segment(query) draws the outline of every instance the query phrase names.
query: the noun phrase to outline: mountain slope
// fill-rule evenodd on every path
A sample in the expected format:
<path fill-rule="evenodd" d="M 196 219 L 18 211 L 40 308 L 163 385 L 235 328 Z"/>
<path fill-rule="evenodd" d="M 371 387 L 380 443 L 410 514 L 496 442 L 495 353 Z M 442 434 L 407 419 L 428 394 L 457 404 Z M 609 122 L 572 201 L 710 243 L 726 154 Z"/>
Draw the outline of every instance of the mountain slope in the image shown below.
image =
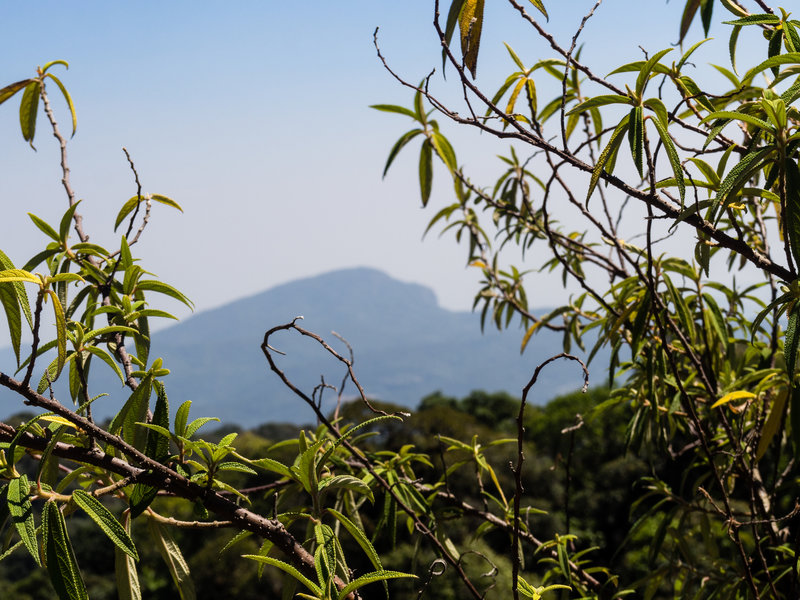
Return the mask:
<path fill-rule="evenodd" d="M 519 355 L 520 332 L 516 329 L 501 332 L 488 328 L 482 335 L 477 314 L 444 310 L 438 306 L 433 292 L 423 286 L 399 282 L 374 269 L 355 268 L 295 281 L 196 315 L 153 336 L 151 357 L 161 356 L 172 373 L 164 379 L 173 409 L 181 402 L 191 398 L 193 416 L 219 416 L 224 422 L 251 425 L 269 421 L 306 422 L 312 418 L 311 410 L 272 374 L 260 348 L 265 331 L 303 314 L 300 326 L 316 333 L 346 357 L 348 348 L 329 332 L 333 329 L 350 342 L 355 354 L 355 372 L 369 396 L 412 407 L 425 395 L 438 389 L 450 395 L 464 395 L 473 389 L 506 390 L 518 396 L 537 364 L 561 350 L 560 335 L 545 330 L 532 340 L 524 356 Z M 270 340 L 271 345 L 287 354 L 274 357 L 287 376 L 309 395 L 321 380 L 339 387 L 346 370 L 317 343 L 294 332 L 278 332 Z M 532 402 L 544 402 L 556 394 L 579 388 L 582 380 L 575 365 L 562 360 L 544 371 L 532 395 Z M 109 414 L 127 395 L 111 377 L 100 363 L 93 368 L 97 389 L 110 390 L 110 397 L 95 402 L 95 413 Z M 335 393 L 326 390 L 324 407 L 329 408 L 335 401 Z M 348 397 L 355 395 L 355 387 L 349 382 L 344 393 Z M 1 411 L 8 414 L 10 398 L 6 398 Z"/>

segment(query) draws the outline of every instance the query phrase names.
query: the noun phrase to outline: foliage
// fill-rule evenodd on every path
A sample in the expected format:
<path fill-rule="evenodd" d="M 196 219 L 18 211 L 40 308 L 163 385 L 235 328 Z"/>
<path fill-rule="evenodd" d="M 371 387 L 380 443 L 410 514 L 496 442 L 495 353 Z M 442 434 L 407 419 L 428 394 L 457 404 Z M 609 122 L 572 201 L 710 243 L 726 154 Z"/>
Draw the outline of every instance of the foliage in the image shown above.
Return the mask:
<path fill-rule="evenodd" d="M 422 204 L 434 204 L 434 162 L 442 161 L 456 198 L 431 218 L 468 245 L 468 262 L 485 276 L 475 302 L 484 323 L 522 325 L 522 351 L 541 327 L 564 332 L 564 350 L 536 367 L 520 399 L 478 392 L 465 399 L 427 398 L 416 416 L 369 401 L 348 359 L 294 320 L 266 331 L 261 349 L 269 367 L 312 411 L 318 422 L 274 443 L 233 430 L 202 436 L 209 419 L 191 419 L 191 402 L 183 399 L 173 414 L 166 391 L 167 367 L 150 353 L 150 319 L 172 317 L 154 302 L 164 296 L 191 306 L 188 298 L 144 269 L 133 254 L 157 205 L 181 209 L 165 195 L 144 193 L 132 158 L 126 153 L 137 189 L 115 218 L 113 243 L 90 243 L 68 173 L 67 146 L 50 105 L 47 86 L 52 81 L 65 98 L 75 133 L 75 109 L 63 83 L 49 71 L 64 61 L 49 62 L 31 77 L 0 89 L 0 104 L 19 95 L 21 136 L 32 144 L 41 107 L 59 146 L 67 208 L 56 224 L 31 214 L 33 224 L 45 238 L 43 249 L 19 268 L 0 251 L 0 297 L 21 378 L 0 370 L 0 383 L 36 412 L 21 423 L 0 423 L 0 560 L 41 567 L 18 596 L 43 594 L 43 572 L 59 599 L 87 598 L 89 587 L 79 565 L 87 559 L 75 530 L 89 527 L 113 550 L 117 595 L 125 599 L 177 594 L 185 600 L 204 595 L 181 548 L 190 540 L 213 539 L 237 572 L 262 576 L 263 594 L 324 599 L 403 595 L 487 598 L 666 596 L 708 598 L 799 597 L 796 455 L 800 437 L 800 384 L 796 368 L 800 317 L 800 112 L 800 23 L 756 0 L 753 13 L 733 0 L 720 0 L 730 28 L 730 67 L 716 66 L 729 87 L 715 88 L 695 66 L 705 49 L 703 40 L 681 50 L 653 49 L 602 78 L 581 57 L 577 32 L 569 48 L 562 47 L 518 0 L 508 3 L 547 43 L 549 55 L 527 62 L 507 45 L 514 71 L 493 94 L 475 83 L 484 18 L 484 0 L 453 0 L 444 26 L 435 1 L 435 30 L 466 107 L 448 106 L 435 95 L 432 75 L 416 85 L 387 70 L 414 92 L 413 108 L 384 104 L 375 107 L 415 121 L 390 151 L 386 170 L 413 140 L 421 141 L 419 175 Z M 328 383 L 303 392 L 283 372 L 271 337 L 280 332 L 306 337 L 344 367 L 343 383 L 358 389 L 360 402 L 325 416 L 319 408 Z M 547 364 L 562 358 L 579 363 L 588 386 L 588 368 L 569 350 L 611 348 L 610 391 L 595 390 L 581 402 L 570 396 L 540 410 L 528 407 L 528 395 Z M 446 122 L 512 141 L 497 181 L 485 187 L 470 180 L 445 134 Z M 575 293 L 568 304 L 539 317 L 530 308 L 524 275 L 533 267 L 558 272 Z M 92 403 L 112 401 L 92 388 L 91 368 L 112 369 L 128 391 L 109 424 L 92 418 Z M 712 0 L 687 0 L 678 30 L 683 42 L 697 13 L 707 30 L 714 14 Z M 745 67 L 736 53 L 740 33 L 763 32 L 765 55 Z M 555 100 L 539 103 L 543 77 L 561 87 Z M 526 266 L 506 265 L 506 250 L 523 249 Z M 143 562 L 159 554 L 169 577 L 161 577 Z M 65 380 L 72 405 L 53 390 L 58 379 Z M 461 49 L 450 46 L 457 27 Z"/>
<path fill-rule="evenodd" d="M 800 94 L 800 21 L 757 0 L 749 7 L 732 0 L 687 0 L 679 26 L 680 48 L 643 48 L 644 56 L 599 76 L 578 44 L 579 34 L 601 3 L 587 12 L 569 46 L 561 46 L 523 2 L 507 2 L 546 44 L 546 52 L 527 59 L 506 45 L 514 72 L 491 89 L 475 79 L 483 26 L 483 3 L 454 0 L 445 22 L 440 21 L 437 1 L 434 27 L 442 43 L 445 66 L 456 74 L 464 106 L 444 102 L 431 75 L 418 85 L 395 73 L 375 42 L 379 57 L 394 77 L 414 92 L 413 110 L 385 103 L 374 108 L 412 118 L 423 140 L 419 169 L 423 206 L 432 205 L 431 183 L 437 158 L 452 181 L 455 201 L 434 213 L 429 228 L 442 225 L 468 246 L 467 263 L 483 271 L 483 286 L 475 301 L 484 322 L 507 328 L 515 320 L 523 326 L 522 350 L 542 327 L 564 332 L 564 351 L 586 346 L 590 360 L 603 345 L 611 349 L 610 380 L 618 385 L 598 412 L 620 405 L 632 408 L 626 431 L 626 447 L 652 464 L 644 493 L 634 502 L 627 544 L 646 532 L 653 537 L 641 578 L 630 582 L 644 597 L 796 597 L 800 592 L 796 562 L 798 539 L 796 457 L 800 436 L 800 384 L 797 379 L 800 241 L 800 114 L 795 106 Z M 512 142 L 508 156 L 501 156 L 500 177 L 488 185 L 472 181 L 446 137 L 444 121 Z M 567 304 L 539 317 L 530 308 L 523 275 L 535 269 L 561 272 L 565 286 L 576 292 Z M 713 65 L 727 83 L 720 88 L 700 66 L 710 40 L 689 41 L 690 26 L 698 15 L 706 32 L 720 11 L 729 32 L 730 65 Z M 763 55 L 737 53 L 740 37 L 763 33 Z M 402 137 L 390 153 L 387 169 L 412 138 Z M 557 97 L 544 103 L 538 95 L 546 88 L 561 89 Z M 457 28 L 461 32 L 461 53 L 449 44 Z M 524 252 L 525 267 L 512 264 L 517 248 Z M 535 440 L 548 433 L 537 427 L 528 432 Z M 519 585 L 514 598 L 528 593 Z"/>

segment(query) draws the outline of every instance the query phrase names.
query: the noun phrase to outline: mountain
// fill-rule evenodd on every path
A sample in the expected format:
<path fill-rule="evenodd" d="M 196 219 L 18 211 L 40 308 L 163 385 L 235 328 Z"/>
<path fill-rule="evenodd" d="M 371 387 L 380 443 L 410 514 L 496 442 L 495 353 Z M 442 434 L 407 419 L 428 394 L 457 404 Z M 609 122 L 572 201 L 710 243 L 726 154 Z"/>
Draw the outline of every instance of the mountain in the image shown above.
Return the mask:
<path fill-rule="evenodd" d="M 375 269 L 353 268 L 298 280 L 193 316 L 152 336 L 151 359 L 160 355 L 171 372 L 164 380 L 173 410 L 184 400 L 192 399 L 192 416 L 219 416 L 224 422 L 250 426 L 265 422 L 306 422 L 314 418 L 309 408 L 285 386 L 271 370 L 260 348 L 266 330 L 303 315 L 298 325 L 317 334 L 344 356 L 348 356 L 348 348 L 331 333 L 332 329 L 345 338 L 354 350 L 356 375 L 369 396 L 412 407 L 424 396 L 436 390 L 459 397 L 474 389 L 504 390 L 518 396 L 539 363 L 561 351 L 561 334 L 544 330 L 535 336 L 522 357 L 519 352 L 521 333 L 518 329 L 500 332 L 489 327 L 481 334 L 478 314 L 441 309 L 432 290 L 419 285 L 400 282 Z M 317 342 L 291 331 L 275 333 L 269 344 L 286 355 L 274 355 L 280 369 L 308 395 L 322 380 L 338 387 L 345 373 L 344 365 L 326 352 Z M 557 394 L 579 388 L 583 380 L 573 362 L 559 361 L 544 370 L 529 400 L 541 404 Z M 105 365 L 93 365 L 94 393 L 103 388 L 111 395 L 94 403 L 95 415 L 110 415 L 127 395 Z M 0 415 L 19 409 L 4 389 L 0 393 Z M 335 393 L 325 389 L 322 406 L 327 409 L 335 404 Z M 13 364 L 13 354 L 8 350 L 0 352 L 0 366 Z M 346 384 L 344 396 L 349 398 L 358 394 L 351 382 Z M 604 376 L 596 366 L 594 381 L 599 383 Z"/>

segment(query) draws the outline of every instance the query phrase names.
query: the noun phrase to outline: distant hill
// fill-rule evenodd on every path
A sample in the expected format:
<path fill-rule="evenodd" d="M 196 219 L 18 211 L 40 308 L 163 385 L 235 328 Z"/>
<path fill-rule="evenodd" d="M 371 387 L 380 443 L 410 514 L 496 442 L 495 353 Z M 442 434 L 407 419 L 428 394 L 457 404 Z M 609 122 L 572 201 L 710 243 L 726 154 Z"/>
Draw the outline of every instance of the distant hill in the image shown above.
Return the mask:
<path fill-rule="evenodd" d="M 183 401 L 191 398 L 193 416 L 218 416 L 225 422 L 250 426 L 265 422 L 308 422 L 312 416 L 309 408 L 288 390 L 271 370 L 260 349 L 265 331 L 303 314 L 302 327 L 316 333 L 346 356 L 346 347 L 331 334 L 332 329 L 347 339 L 355 353 L 355 372 L 369 396 L 412 407 L 424 396 L 436 390 L 459 397 L 474 389 L 505 390 L 518 396 L 537 364 L 561 350 L 561 335 L 544 330 L 531 341 L 523 357 L 519 355 L 520 330 L 499 332 L 489 327 L 481 334 L 478 314 L 450 311 L 439 307 L 433 291 L 420 285 L 400 282 L 379 271 L 367 268 L 354 268 L 298 280 L 196 315 L 153 335 L 151 356 L 161 356 L 172 373 L 164 379 L 173 410 Z M 287 354 L 276 358 L 290 379 L 308 394 L 322 380 L 338 387 L 344 374 L 344 368 L 316 343 L 291 332 L 281 332 L 270 339 L 273 346 Z M 555 395 L 579 388 L 582 381 L 576 365 L 561 361 L 544 370 L 530 400 L 542 404 Z M 94 393 L 107 389 L 111 396 L 95 402 L 95 412 L 108 416 L 126 396 L 117 379 L 106 375 L 107 366 L 93 365 Z M 21 409 L 5 390 L 0 390 L 0 416 Z M 7 349 L 0 351 L 0 368 L 14 364 L 11 352 Z M 603 381 L 602 360 L 592 369 L 595 383 Z M 333 405 L 334 393 L 326 391 L 325 408 Z M 356 394 L 351 383 L 344 393 L 348 398 Z"/>

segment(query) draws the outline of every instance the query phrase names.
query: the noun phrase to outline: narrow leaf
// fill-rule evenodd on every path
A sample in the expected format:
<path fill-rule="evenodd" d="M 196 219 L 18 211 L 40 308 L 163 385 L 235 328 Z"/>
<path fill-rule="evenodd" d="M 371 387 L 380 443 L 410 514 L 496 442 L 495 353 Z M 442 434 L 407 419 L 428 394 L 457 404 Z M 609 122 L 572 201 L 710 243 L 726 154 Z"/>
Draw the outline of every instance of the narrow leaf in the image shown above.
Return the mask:
<path fill-rule="evenodd" d="M 179 548 L 165 528 L 153 519 L 148 519 L 148 528 L 157 548 L 168 568 L 182 600 L 195 600 L 196 594 L 194 586 L 190 577 L 189 568 Z"/>
<path fill-rule="evenodd" d="M 751 399 L 756 397 L 756 395 L 750 392 L 744 391 L 735 391 L 726 394 L 714 403 L 711 407 L 712 409 L 717 407 L 722 406 L 732 401 L 742 399 Z"/>
<path fill-rule="evenodd" d="M 465 65 L 475 79 L 476 74 L 477 63 L 481 34 L 483 23 L 483 13 L 485 0 L 466 0 L 459 15 L 459 23 L 461 38 L 461 43 L 462 57 Z"/>
<path fill-rule="evenodd" d="M 38 545 L 36 538 L 33 510 L 29 495 L 30 491 L 27 476 L 23 475 L 10 481 L 5 491 L 5 495 L 11 520 L 26 548 L 37 564 L 41 567 Z"/>
<path fill-rule="evenodd" d="M 23 89 L 34 80 L 29 79 L 19 81 L 11 84 L 1 89 L 0 90 L 0 104 L 12 97 L 18 92 Z"/>
<path fill-rule="evenodd" d="M 426 139 L 423 143 L 420 151 L 419 168 L 420 189 L 423 206 L 426 206 L 429 200 L 432 188 L 433 171 L 432 154 L 432 145 L 430 141 Z"/>
<path fill-rule="evenodd" d="M 72 123 L 72 136 L 74 136 L 77 128 L 77 122 L 75 108 L 70 94 L 60 80 L 55 76 L 49 73 L 44 75 L 54 81 L 59 88 L 65 100 L 70 111 Z"/>
<path fill-rule="evenodd" d="M 82 489 L 74 490 L 72 497 L 75 502 L 98 526 L 109 539 L 121 550 L 138 562 L 138 554 L 135 545 L 123 526 L 117 520 L 114 516 L 96 497 L 89 494 Z"/>
<path fill-rule="evenodd" d="M 301 583 L 318 596 L 321 596 L 323 591 L 320 587 L 307 578 L 294 567 L 286 562 L 268 556 L 254 555 L 243 555 L 244 558 L 248 558 L 277 568 L 288 574 Z M 344 594 L 340 594 L 342 597 Z"/>
<path fill-rule="evenodd" d="M 115 571 L 119 600 L 142 600 L 141 590 L 135 563 L 133 558 L 118 547 L 115 547 Z M 124 518 L 124 526 L 126 534 L 130 535 L 130 527 L 131 517 L 127 513 Z"/>
<path fill-rule="evenodd" d="M 54 501 L 48 501 L 45 505 L 43 511 L 43 524 L 44 550 L 48 572 L 54 588 L 60 600 L 88 600 L 88 596 L 68 535 L 63 515 Z"/>
<path fill-rule="evenodd" d="M 25 88 L 20 106 L 20 123 L 22 135 L 24 140 L 32 144 L 35 133 L 36 122 L 38 111 L 38 106 L 40 95 L 41 85 L 38 80 L 32 80 Z"/>

